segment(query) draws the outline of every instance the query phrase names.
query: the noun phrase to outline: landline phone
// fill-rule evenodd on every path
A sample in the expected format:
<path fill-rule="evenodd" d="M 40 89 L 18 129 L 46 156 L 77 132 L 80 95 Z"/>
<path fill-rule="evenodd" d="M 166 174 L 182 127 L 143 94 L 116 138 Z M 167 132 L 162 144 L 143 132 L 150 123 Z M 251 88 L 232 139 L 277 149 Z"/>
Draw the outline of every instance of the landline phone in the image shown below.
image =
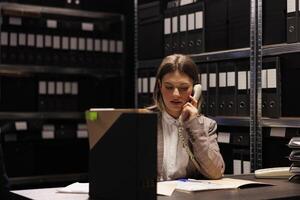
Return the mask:
<path fill-rule="evenodd" d="M 193 98 L 195 98 L 198 102 L 198 107 L 197 107 L 199 111 L 200 102 L 199 104 L 200 97 L 201 99 L 202 88 L 201 84 L 195 84 L 193 88 Z M 182 124 L 182 113 L 179 117 L 179 120 Z"/>

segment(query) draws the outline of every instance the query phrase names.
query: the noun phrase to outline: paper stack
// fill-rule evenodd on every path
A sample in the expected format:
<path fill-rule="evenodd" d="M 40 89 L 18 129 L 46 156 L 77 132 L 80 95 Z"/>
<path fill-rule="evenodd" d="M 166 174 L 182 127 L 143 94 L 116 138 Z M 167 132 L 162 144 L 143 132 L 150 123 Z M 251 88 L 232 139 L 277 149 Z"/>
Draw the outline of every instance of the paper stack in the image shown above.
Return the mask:
<path fill-rule="evenodd" d="M 293 137 L 290 141 L 288 145 L 292 150 L 292 151 L 289 156 L 289 160 L 293 163 L 292 164 L 290 168 L 290 172 L 294 175 L 291 176 L 289 180 L 295 179 L 300 177 L 300 137 Z"/>

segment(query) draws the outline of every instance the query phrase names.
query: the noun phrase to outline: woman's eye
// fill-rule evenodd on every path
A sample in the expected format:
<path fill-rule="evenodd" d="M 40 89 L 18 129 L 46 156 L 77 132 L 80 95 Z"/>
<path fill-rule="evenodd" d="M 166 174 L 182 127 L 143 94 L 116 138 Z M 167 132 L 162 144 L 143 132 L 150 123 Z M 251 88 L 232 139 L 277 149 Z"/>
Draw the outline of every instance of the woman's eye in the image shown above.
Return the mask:
<path fill-rule="evenodd" d="M 186 91 L 190 88 L 186 87 L 183 87 L 178 89 L 181 91 Z"/>
<path fill-rule="evenodd" d="M 171 86 L 166 86 L 165 88 L 168 90 L 172 90 L 174 88 Z"/>

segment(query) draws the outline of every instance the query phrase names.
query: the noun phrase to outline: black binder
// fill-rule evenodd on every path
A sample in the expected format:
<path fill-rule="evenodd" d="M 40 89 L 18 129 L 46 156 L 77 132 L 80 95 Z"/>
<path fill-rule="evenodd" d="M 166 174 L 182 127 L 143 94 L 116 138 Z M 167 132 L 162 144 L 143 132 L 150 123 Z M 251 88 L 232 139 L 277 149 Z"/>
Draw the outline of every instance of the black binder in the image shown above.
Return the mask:
<path fill-rule="evenodd" d="M 250 112 L 250 64 L 248 60 L 244 60 L 242 61 L 238 61 L 237 64 L 237 71 L 236 69 L 237 75 L 237 115 L 240 116 L 249 116 Z"/>
<path fill-rule="evenodd" d="M 224 50 L 228 48 L 228 24 L 227 26 L 228 12 L 227 8 L 228 6 L 228 0 L 209 0 L 205 2 L 205 50 L 207 51 L 211 51 Z"/>
<path fill-rule="evenodd" d="M 209 63 L 208 66 L 208 115 L 212 116 L 216 116 L 217 114 L 217 104 L 218 106 L 217 97 L 218 92 L 217 77 L 217 63 Z"/>
<path fill-rule="evenodd" d="M 138 26 L 139 24 L 138 33 L 138 38 L 139 60 L 147 59 L 160 58 L 164 56 L 164 50 L 162 45 L 164 37 L 163 39 L 164 34 L 163 29 L 163 18 L 161 12 L 161 6 L 160 1 L 152 1 L 154 2 L 139 5 L 138 10 Z M 154 38 L 150 40 L 149 38 Z"/>
<path fill-rule="evenodd" d="M 280 62 L 279 57 L 272 57 L 270 58 L 264 58 L 263 61 L 263 72 L 266 73 L 266 86 L 262 91 L 262 99 L 264 103 L 265 101 L 265 105 L 263 108 L 263 116 L 271 117 L 276 118 L 281 117 L 281 83 Z"/>
<path fill-rule="evenodd" d="M 164 12 L 164 54 L 165 56 L 170 55 L 173 53 L 173 41 L 172 24 L 172 19 L 175 8 L 170 8 Z"/>
<path fill-rule="evenodd" d="M 202 88 L 202 96 L 201 113 L 202 113 L 206 115 L 208 114 L 208 82 L 208 77 L 207 64 L 205 63 L 201 63 L 203 64 L 199 64 L 200 81 Z"/>
<path fill-rule="evenodd" d="M 247 47 L 251 44 L 249 42 L 250 40 L 249 34 L 250 32 L 250 1 L 248 0 L 228 0 L 228 19 L 229 41 L 229 48 L 231 49 L 238 48 Z"/>
<path fill-rule="evenodd" d="M 292 43 L 297 42 L 299 37 L 298 38 L 299 33 L 298 26 L 298 14 L 299 16 L 298 8 L 299 4 L 298 1 L 294 0 L 287 0 L 287 24 L 286 31 L 287 43 Z"/>

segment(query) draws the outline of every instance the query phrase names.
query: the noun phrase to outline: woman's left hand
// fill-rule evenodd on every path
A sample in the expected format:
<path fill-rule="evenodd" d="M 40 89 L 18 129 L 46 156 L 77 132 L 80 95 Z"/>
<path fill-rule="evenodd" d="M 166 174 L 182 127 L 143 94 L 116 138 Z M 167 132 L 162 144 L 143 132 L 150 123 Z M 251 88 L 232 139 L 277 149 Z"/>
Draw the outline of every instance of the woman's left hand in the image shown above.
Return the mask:
<path fill-rule="evenodd" d="M 189 96 L 190 100 L 183 106 L 182 112 L 181 116 L 182 114 L 182 120 L 184 121 L 188 121 L 198 116 L 198 107 L 197 109 L 198 102 L 193 96 Z"/>

